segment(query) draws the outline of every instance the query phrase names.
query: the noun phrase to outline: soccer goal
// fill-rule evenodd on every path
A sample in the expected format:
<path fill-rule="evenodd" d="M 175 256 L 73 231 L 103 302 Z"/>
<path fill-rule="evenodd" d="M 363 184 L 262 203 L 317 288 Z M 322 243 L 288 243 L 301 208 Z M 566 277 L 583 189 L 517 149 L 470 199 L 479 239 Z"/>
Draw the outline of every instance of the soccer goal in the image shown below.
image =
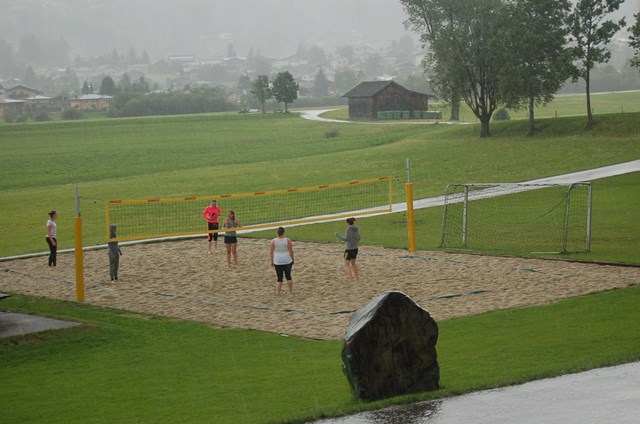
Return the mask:
<path fill-rule="evenodd" d="M 447 248 L 486 251 L 545 253 L 578 253 L 590 251 L 592 190 L 591 183 L 581 182 L 570 184 L 454 184 L 447 186 L 445 194 L 440 247 Z"/>
<path fill-rule="evenodd" d="M 229 210 L 233 210 L 242 225 L 241 230 L 248 231 L 272 228 L 279 226 L 296 225 L 330 221 L 353 216 L 364 216 L 392 212 L 392 180 L 390 176 L 379 178 L 319 186 L 295 188 L 275 191 L 213 195 L 200 197 L 121 200 L 109 200 L 105 202 L 107 241 L 123 241 L 186 236 L 204 234 L 211 232 L 225 232 L 221 229 L 209 232 L 205 221 L 202 217 L 202 212 L 212 199 L 216 199 L 223 212 L 220 224 Z M 109 235 L 109 224 L 118 225 L 117 238 L 111 239 Z"/>

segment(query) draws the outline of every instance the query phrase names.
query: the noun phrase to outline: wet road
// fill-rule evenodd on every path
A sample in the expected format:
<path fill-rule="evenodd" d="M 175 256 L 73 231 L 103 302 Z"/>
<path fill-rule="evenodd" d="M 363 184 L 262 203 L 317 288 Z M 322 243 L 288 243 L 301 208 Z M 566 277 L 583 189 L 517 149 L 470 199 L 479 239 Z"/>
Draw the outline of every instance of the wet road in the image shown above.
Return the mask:
<path fill-rule="evenodd" d="M 539 423 L 586 424 L 614 423 L 619 424 L 640 424 L 640 362 L 598 369 L 581 373 L 530 382 L 522 385 L 473 393 L 472 394 L 360 414 L 336 419 L 316 421 L 316 424 L 461 424 L 467 423 L 482 424 L 504 424 L 508 423 L 529 424 Z"/>

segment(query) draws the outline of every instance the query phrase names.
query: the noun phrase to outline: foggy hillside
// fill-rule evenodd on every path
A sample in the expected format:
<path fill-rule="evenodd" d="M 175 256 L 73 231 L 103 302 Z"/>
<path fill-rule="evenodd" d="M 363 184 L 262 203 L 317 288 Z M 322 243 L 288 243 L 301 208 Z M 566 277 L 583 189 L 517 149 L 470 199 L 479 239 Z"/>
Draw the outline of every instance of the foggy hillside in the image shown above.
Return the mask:
<path fill-rule="evenodd" d="M 402 24 L 405 16 L 398 0 L 324 0 L 320 2 L 311 0 L 185 0 L 179 1 L 157 0 L 0 0 L 0 38 L 12 42 L 16 47 L 24 35 L 33 35 L 43 40 L 55 40 L 63 38 L 69 43 L 72 55 L 102 54 L 113 50 L 126 51 L 131 47 L 138 51 L 146 50 L 153 60 L 173 54 L 223 55 L 231 41 L 239 55 L 246 55 L 251 47 L 266 55 L 277 56 L 293 54 L 300 42 L 307 46 L 315 45 L 332 50 L 339 46 L 365 44 L 384 46 L 406 34 Z"/>

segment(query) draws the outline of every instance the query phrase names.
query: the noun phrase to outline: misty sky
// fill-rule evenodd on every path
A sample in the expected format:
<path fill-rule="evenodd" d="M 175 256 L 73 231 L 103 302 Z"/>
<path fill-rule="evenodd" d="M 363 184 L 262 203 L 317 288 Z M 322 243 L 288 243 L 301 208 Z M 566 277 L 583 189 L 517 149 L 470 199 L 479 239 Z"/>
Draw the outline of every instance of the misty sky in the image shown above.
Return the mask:
<path fill-rule="evenodd" d="M 226 53 L 228 43 L 232 42 L 239 56 L 246 55 L 251 46 L 265 55 L 279 56 L 293 54 L 300 42 L 306 46 L 317 45 L 331 51 L 340 46 L 369 44 L 375 47 L 386 46 L 408 33 L 403 28 L 404 13 L 398 0 L 179 0 L 0 0 L 0 38 L 10 41 L 17 46 L 22 36 L 32 34 L 42 39 L 56 39 L 63 37 L 70 43 L 74 54 L 97 55 L 117 49 L 125 53 L 131 46 L 138 51 L 147 50 L 153 60 L 172 54 L 220 55 Z"/>
<path fill-rule="evenodd" d="M 111 52 L 114 48 L 123 53 L 132 47 L 138 52 L 147 51 L 153 61 L 174 54 L 194 54 L 204 56 L 224 56 L 231 41 L 240 57 L 246 55 L 251 47 L 267 56 L 283 56 L 293 54 L 299 44 L 319 46 L 330 52 L 343 45 L 368 45 L 375 49 L 387 46 L 407 33 L 403 27 L 404 15 L 399 0 L 139 0 L 0 0 L 0 38 L 11 42 L 16 49 L 23 35 L 34 35 L 43 40 L 65 39 L 71 45 L 72 55 L 99 55 Z M 626 14 L 628 25 L 633 22 L 632 14 L 640 10 L 640 0 L 626 0 L 619 15 Z M 415 42 L 419 38 L 412 33 Z"/>

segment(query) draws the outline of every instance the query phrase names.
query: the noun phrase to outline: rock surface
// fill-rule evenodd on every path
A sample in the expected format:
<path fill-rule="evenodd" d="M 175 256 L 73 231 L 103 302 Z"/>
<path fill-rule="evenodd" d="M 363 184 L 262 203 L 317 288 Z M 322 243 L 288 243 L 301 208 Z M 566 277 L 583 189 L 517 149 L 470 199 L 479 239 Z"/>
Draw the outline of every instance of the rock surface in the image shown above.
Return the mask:
<path fill-rule="evenodd" d="M 353 395 L 364 400 L 373 400 L 405 394 L 439 389 L 439 365 L 437 359 L 436 345 L 438 336 L 437 324 L 430 314 L 401 292 L 386 292 L 352 315 L 345 335 L 342 353 L 343 369 L 351 387 Z"/>

